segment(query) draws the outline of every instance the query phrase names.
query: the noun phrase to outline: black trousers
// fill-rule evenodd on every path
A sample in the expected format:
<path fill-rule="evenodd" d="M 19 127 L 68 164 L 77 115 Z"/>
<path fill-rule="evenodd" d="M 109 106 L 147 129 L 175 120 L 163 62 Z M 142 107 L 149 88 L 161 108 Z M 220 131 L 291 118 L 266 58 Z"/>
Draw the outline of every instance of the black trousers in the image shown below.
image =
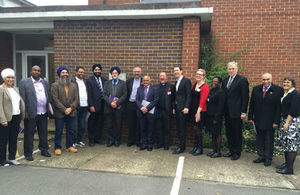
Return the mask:
<path fill-rule="evenodd" d="M 128 133 L 128 144 L 139 144 L 140 142 L 140 124 L 139 119 L 137 116 L 137 106 L 135 102 L 128 102 L 127 105 L 127 111 L 126 116 L 127 114 Z"/>
<path fill-rule="evenodd" d="M 274 133 L 274 129 L 273 128 L 269 128 L 271 129 L 263 130 L 257 129 L 256 142 L 256 146 L 258 155 L 263 158 L 265 159 L 272 160 L 273 154 Z"/>
<path fill-rule="evenodd" d="M 105 114 L 106 118 L 107 136 L 107 138 L 109 143 L 120 142 L 121 136 L 122 115 L 122 110 L 120 109 L 114 109 L 111 113 Z"/>
<path fill-rule="evenodd" d="M 153 146 L 153 135 L 155 123 L 155 116 L 152 114 L 146 113 L 148 114 L 142 114 L 144 115 L 140 118 L 141 134 L 141 140 L 140 142 L 142 147 L 145 146 L 149 148 L 152 148 Z"/>
<path fill-rule="evenodd" d="M 168 114 L 167 114 L 165 110 L 159 110 L 159 112 L 157 120 L 157 135 L 158 143 L 160 146 L 169 147 L 170 143 L 170 130 L 171 116 Z"/>
<path fill-rule="evenodd" d="M 101 112 L 91 112 L 89 117 L 88 120 L 88 135 L 89 141 L 91 141 L 100 142 L 102 135 L 102 131 L 104 118 L 104 114 Z"/>
<path fill-rule="evenodd" d="M 43 114 L 45 115 L 38 115 L 34 118 L 26 119 L 24 121 L 24 156 L 26 156 L 27 157 L 32 155 L 33 149 L 33 142 L 35 129 L 37 126 L 37 130 L 39 138 L 39 144 L 38 146 L 41 151 L 46 151 L 49 149 L 48 142 L 48 138 L 47 140 L 48 134 L 48 125 L 47 114 Z"/>
<path fill-rule="evenodd" d="M 6 160 L 7 142 L 8 144 L 8 148 L 9 154 L 8 159 L 10 160 L 14 160 L 16 155 L 17 145 L 17 139 L 19 131 L 20 123 L 21 119 L 20 115 L 14 115 L 13 114 L 12 119 L 9 123 L 8 121 L 8 126 L 2 126 L 0 123 L 0 163 L 4 163 Z"/>
<path fill-rule="evenodd" d="M 181 110 L 176 109 L 176 123 L 178 139 L 179 139 L 179 143 L 178 147 L 182 149 L 185 149 L 186 143 L 186 126 L 188 115 L 183 113 Z"/>
<path fill-rule="evenodd" d="M 227 141 L 230 152 L 234 154 L 241 155 L 242 147 L 243 136 L 242 133 L 242 119 L 238 118 L 230 118 L 229 116 L 225 116 L 225 120 L 226 134 Z"/>

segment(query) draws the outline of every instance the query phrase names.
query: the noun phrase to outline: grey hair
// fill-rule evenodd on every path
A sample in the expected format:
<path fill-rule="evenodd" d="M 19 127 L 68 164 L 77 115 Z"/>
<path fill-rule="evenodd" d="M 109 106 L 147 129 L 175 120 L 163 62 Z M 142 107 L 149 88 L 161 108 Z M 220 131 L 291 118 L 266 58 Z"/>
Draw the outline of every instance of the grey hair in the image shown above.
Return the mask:
<path fill-rule="evenodd" d="M 235 66 L 238 70 L 238 63 L 234 61 L 230 61 L 232 62 L 227 63 L 227 68 L 230 66 Z"/>
<path fill-rule="evenodd" d="M 271 79 L 272 79 L 272 75 L 269 73 L 265 73 L 261 76 L 267 76 Z"/>

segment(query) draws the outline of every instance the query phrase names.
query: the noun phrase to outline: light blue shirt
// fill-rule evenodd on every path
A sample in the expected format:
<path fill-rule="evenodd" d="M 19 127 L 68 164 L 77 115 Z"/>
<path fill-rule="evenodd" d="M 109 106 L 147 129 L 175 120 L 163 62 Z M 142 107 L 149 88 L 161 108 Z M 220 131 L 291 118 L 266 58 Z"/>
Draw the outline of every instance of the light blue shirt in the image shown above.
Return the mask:
<path fill-rule="evenodd" d="M 135 77 L 134 79 L 132 89 L 131 95 L 130 96 L 129 101 L 134 102 L 136 101 L 136 98 L 137 88 L 141 86 L 140 85 L 141 78 L 136 79 Z"/>

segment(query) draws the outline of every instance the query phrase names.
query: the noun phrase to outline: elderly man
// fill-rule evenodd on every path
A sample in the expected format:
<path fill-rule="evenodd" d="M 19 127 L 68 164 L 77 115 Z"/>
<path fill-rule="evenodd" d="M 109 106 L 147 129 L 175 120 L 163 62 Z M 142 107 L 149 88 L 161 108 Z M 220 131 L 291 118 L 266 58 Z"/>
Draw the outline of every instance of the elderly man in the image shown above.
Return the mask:
<path fill-rule="evenodd" d="M 170 139 L 170 124 L 172 113 L 172 108 L 174 97 L 174 87 L 172 84 L 168 83 L 168 78 L 166 73 L 162 71 L 159 75 L 159 82 L 160 82 L 157 86 L 158 94 L 159 92 L 159 97 L 157 109 L 158 109 L 157 126 L 157 132 L 158 142 L 156 148 L 164 147 L 164 151 L 169 149 Z"/>
<path fill-rule="evenodd" d="M 66 125 L 66 142 L 65 144 L 68 152 L 75 152 L 79 151 L 73 147 L 73 141 L 75 129 L 77 112 L 77 109 L 79 105 L 78 95 L 78 91 L 76 85 L 70 81 L 69 76 L 69 70 L 65 67 L 61 67 L 57 69 L 57 75 L 59 76 L 59 80 L 52 84 L 51 89 L 52 100 L 54 113 L 55 123 L 55 155 L 61 155 L 61 139 L 65 123 Z"/>
<path fill-rule="evenodd" d="M 226 95 L 225 108 L 225 118 L 226 134 L 229 151 L 224 157 L 231 157 L 231 160 L 236 160 L 240 158 L 242 149 L 242 138 L 243 140 L 242 131 L 242 120 L 245 120 L 246 116 L 247 109 L 249 97 L 249 84 L 247 78 L 244 77 L 238 74 L 238 63 L 233 61 L 227 64 L 227 71 L 229 75 L 222 83 L 222 87 Z"/>
<path fill-rule="evenodd" d="M 175 88 L 175 107 L 173 110 L 173 114 L 176 114 L 176 120 L 177 132 L 179 140 L 179 144 L 177 148 L 173 151 L 173 154 L 179 154 L 184 152 L 186 144 L 186 123 L 188 115 L 191 102 L 191 86 L 192 88 L 191 82 L 189 79 L 183 76 L 183 71 L 181 67 L 174 67 L 174 75 L 176 79 Z"/>
<path fill-rule="evenodd" d="M 100 144 L 101 142 L 102 131 L 104 118 L 104 114 L 103 113 L 104 109 L 103 90 L 104 84 L 107 80 L 101 76 L 102 71 L 102 67 L 101 64 L 94 64 L 92 67 L 93 75 L 87 81 L 88 99 L 88 103 L 90 114 L 88 121 L 88 132 L 89 146 L 94 147 L 95 143 Z"/>
<path fill-rule="evenodd" d="M 159 95 L 156 89 L 156 87 L 152 86 L 151 85 L 151 81 L 150 76 L 144 76 L 143 79 L 144 86 L 140 86 L 138 89 L 136 96 L 137 111 L 137 115 L 140 119 L 141 135 L 141 143 L 140 150 L 148 149 L 146 150 L 151 151 L 152 151 L 153 145 L 153 137 L 155 117 L 156 110 L 157 112 L 156 106 L 158 102 Z"/>
<path fill-rule="evenodd" d="M 278 126 L 280 122 L 280 108 L 281 106 L 280 99 L 283 94 L 283 89 L 280 87 L 272 83 L 272 75 L 269 73 L 264 73 L 262 76 L 262 84 L 254 87 L 252 91 L 250 102 L 250 106 L 248 116 L 248 120 L 254 124 L 256 128 L 256 144 L 257 152 L 259 157 L 252 162 L 256 163 L 260 163 L 264 162 L 264 166 L 270 166 L 272 161 L 273 153 L 274 131 Z"/>
<path fill-rule="evenodd" d="M 30 161 L 34 160 L 32 155 L 33 149 L 33 140 L 36 126 L 39 138 L 39 147 L 42 156 L 49 157 L 51 156 L 48 151 L 49 148 L 48 143 L 48 109 L 48 105 L 50 101 L 49 92 L 49 87 L 48 82 L 41 78 L 41 69 L 38 65 L 34 65 L 31 70 L 31 77 L 21 80 L 19 87 L 20 94 L 25 104 L 24 134 L 24 155 L 26 160 Z"/>
<path fill-rule="evenodd" d="M 112 78 L 111 80 L 107 81 L 104 85 L 104 90 L 103 94 L 105 102 L 104 112 L 106 116 L 107 134 L 108 138 L 107 143 L 107 147 L 112 147 L 110 146 L 114 145 L 119 148 L 120 144 L 121 136 L 122 114 L 123 106 L 126 100 L 127 94 L 127 92 L 126 83 L 118 78 L 121 71 L 119 67 L 112 67 L 110 71 Z"/>
<path fill-rule="evenodd" d="M 142 80 L 141 75 L 142 71 L 140 67 L 136 67 L 133 69 L 133 73 L 134 77 L 129 79 L 126 81 L 127 89 L 127 100 L 128 98 L 127 107 L 127 114 L 126 112 L 128 127 L 128 141 L 127 146 L 129 147 L 135 144 L 138 146 L 140 145 L 140 129 L 139 120 L 137 116 L 136 110 L 137 110 L 136 100 L 136 96 L 137 90 L 142 84 Z"/>

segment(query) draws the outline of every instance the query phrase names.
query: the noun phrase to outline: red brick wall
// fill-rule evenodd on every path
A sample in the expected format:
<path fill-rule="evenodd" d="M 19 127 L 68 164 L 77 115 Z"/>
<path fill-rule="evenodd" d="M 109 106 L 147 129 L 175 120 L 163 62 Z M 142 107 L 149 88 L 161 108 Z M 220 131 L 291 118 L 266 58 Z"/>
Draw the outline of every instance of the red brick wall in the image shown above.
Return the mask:
<path fill-rule="evenodd" d="M 0 32 L 0 73 L 4 68 L 8 68 L 7 67 L 13 68 L 13 45 L 12 34 L 5 32 Z"/>
<path fill-rule="evenodd" d="M 203 0 L 202 7 L 213 7 L 214 10 L 211 27 L 211 31 L 213 35 L 225 33 L 217 42 L 217 47 L 223 54 L 228 55 L 242 49 L 250 49 L 254 51 L 243 56 L 240 60 L 245 67 L 241 72 L 249 78 L 251 85 L 259 84 L 262 72 L 269 72 L 273 75 L 273 79 L 275 83 L 281 84 L 282 80 L 285 75 L 291 75 L 295 77 L 299 85 L 300 83 L 300 16 L 299 11 L 300 5 L 298 0 L 292 0 L 288 1 L 284 0 L 242 0 Z"/>

